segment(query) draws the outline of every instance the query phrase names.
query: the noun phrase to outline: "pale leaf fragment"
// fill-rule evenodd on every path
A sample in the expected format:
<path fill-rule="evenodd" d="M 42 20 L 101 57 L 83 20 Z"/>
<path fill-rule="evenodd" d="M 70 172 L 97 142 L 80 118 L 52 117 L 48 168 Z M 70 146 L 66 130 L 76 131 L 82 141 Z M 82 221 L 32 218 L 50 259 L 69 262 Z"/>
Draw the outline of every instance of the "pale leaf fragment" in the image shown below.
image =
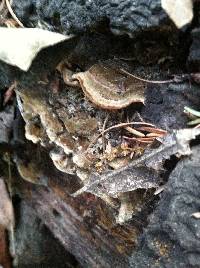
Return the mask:
<path fill-rule="evenodd" d="M 200 212 L 196 212 L 191 215 L 191 216 L 197 219 L 200 219 Z"/>
<path fill-rule="evenodd" d="M 191 22 L 193 18 L 193 5 L 192 0 L 161 0 L 161 4 L 163 9 L 165 10 L 168 15 L 178 28 L 182 28 L 185 25 Z"/>
<path fill-rule="evenodd" d="M 65 36 L 61 34 L 37 28 L 8 28 L 0 27 L 1 44 L 0 45 L 0 60 L 12 65 L 16 66 L 25 71 L 28 70 L 33 60 L 41 49 L 52 46 L 65 40 L 72 38 L 72 36 Z"/>

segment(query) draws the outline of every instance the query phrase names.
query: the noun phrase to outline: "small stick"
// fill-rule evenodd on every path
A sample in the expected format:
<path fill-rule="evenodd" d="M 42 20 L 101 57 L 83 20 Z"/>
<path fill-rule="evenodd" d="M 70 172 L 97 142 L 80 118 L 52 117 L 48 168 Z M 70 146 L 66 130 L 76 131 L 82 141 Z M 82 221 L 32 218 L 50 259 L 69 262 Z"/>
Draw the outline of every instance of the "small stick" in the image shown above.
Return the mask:
<path fill-rule="evenodd" d="M 165 190 L 165 186 L 163 185 L 159 187 L 154 193 L 154 195 L 158 195 Z"/>
<path fill-rule="evenodd" d="M 19 20 L 12 9 L 11 5 L 10 4 L 9 0 L 4 0 L 6 1 L 6 5 L 9 11 L 9 12 L 13 18 L 18 24 L 20 26 L 23 28 L 25 28 L 21 21 Z"/>
<path fill-rule="evenodd" d="M 126 130 L 132 134 L 137 136 L 140 137 L 144 137 L 146 136 L 142 133 L 136 130 L 135 129 L 128 126 L 124 128 L 126 129 Z"/>
<path fill-rule="evenodd" d="M 200 118 L 198 118 L 196 119 L 191 121 L 187 123 L 187 125 L 192 126 L 200 123 Z"/>
<path fill-rule="evenodd" d="M 149 126 L 145 127 L 147 126 L 141 126 L 143 127 L 139 127 L 136 129 L 143 131 L 152 132 L 158 134 L 167 134 L 167 131 L 157 128 L 147 127 Z"/>
<path fill-rule="evenodd" d="M 110 131 L 111 130 L 119 128 L 128 126 L 133 125 L 140 125 L 153 126 L 155 126 L 149 123 L 141 122 L 130 122 L 128 123 L 121 123 L 110 127 L 106 129 L 94 138 L 94 140 L 89 144 L 87 149 L 85 150 L 87 151 L 102 135 L 103 134 L 104 134 Z"/>
<path fill-rule="evenodd" d="M 102 141 L 103 153 L 104 153 L 106 148 L 105 143 L 105 137 L 104 133 L 105 129 L 109 116 L 109 114 L 108 114 L 105 119 L 103 124 L 102 133 Z"/>
<path fill-rule="evenodd" d="M 187 114 L 190 114 L 197 117 L 200 117 L 200 112 L 193 109 L 189 107 L 185 106 L 184 108 L 184 112 Z"/>
<path fill-rule="evenodd" d="M 138 142 L 147 144 L 151 144 L 155 139 L 156 138 L 140 138 L 130 137 L 132 138 L 124 136 L 123 137 L 123 138 L 129 140 Z"/>
<path fill-rule="evenodd" d="M 162 136 L 166 135 L 166 133 L 164 134 L 155 133 L 151 132 L 153 133 L 149 133 L 145 136 L 148 137 L 164 137 Z"/>
<path fill-rule="evenodd" d="M 122 72 L 136 79 L 147 83 L 160 84 L 165 84 L 169 83 L 174 82 L 174 79 L 159 81 L 151 80 L 147 80 L 134 75 L 130 73 L 123 69 L 120 69 Z"/>
<path fill-rule="evenodd" d="M 198 125 L 193 128 L 200 128 L 200 124 L 198 124 Z"/>
<path fill-rule="evenodd" d="M 14 89 L 15 89 L 17 84 L 16 81 L 7 89 L 7 90 L 4 95 L 3 106 L 5 106 L 10 99 L 13 93 Z"/>
<path fill-rule="evenodd" d="M 132 137 L 122 136 L 126 139 L 131 140 L 144 141 L 151 141 L 155 140 L 155 137 L 146 137 L 140 138 Z"/>

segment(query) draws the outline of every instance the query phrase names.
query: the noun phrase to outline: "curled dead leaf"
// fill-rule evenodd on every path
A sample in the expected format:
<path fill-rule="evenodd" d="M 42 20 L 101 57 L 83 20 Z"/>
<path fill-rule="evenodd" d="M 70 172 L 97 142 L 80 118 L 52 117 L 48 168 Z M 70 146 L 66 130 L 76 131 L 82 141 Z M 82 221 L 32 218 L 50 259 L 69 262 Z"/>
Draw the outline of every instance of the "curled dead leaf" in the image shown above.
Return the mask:
<path fill-rule="evenodd" d="M 72 78 L 78 79 L 84 93 L 88 99 L 98 107 L 105 109 L 111 110 L 115 110 L 124 108 L 128 106 L 133 103 L 144 103 L 144 91 L 146 83 L 135 78 L 127 75 L 116 69 L 112 67 L 101 64 L 96 64 L 87 71 L 75 74 Z"/>

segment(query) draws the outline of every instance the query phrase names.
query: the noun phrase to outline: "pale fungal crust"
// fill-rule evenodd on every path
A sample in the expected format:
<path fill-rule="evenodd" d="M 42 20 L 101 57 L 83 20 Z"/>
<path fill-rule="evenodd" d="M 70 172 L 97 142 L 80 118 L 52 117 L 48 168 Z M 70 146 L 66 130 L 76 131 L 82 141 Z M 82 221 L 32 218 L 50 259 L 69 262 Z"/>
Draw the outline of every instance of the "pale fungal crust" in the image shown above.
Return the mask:
<path fill-rule="evenodd" d="M 61 147 L 64 151 L 66 155 L 67 155 L 73 152 L 75 146 L 74 142 L 68 133 L 64 133 L 60 135 L 59 136 L 55 141 L 55 144 Z"/>
<path fill-rule="evenodd" d="M 25 94 L 21 92 L 17 94 L 19 94 L 23 101 L 23 109 L 24 111 L 23 116 L 26 123 L 26 128 L 25 126 L 27 140 L 28 139 L 36 143 L 40 141 L 42 142 L 42 138 L 45 138 L 45 132 L 50 142 L 54 143 L 58 146 L 62 148 L 66 154 L 70 154 L 74 149 L 74 142 L 70 135 L 66 132 L 62 134 L 58 134 L 63 132 L 63 127 L 61 123 L 50 107 L 48 106 L 46 101 L 43 99 L 33 95 L 29 91 L 29 94 Z M 39 116 L 41 124 L 41 129 L 32 126 L 30 127 L 27 125 L 30 124 L 31 119 Z M 43 137 L 39 135 L 43 132 Z"/>
<path fill-rule="evenodd" d="M 126 76 L 125 74 L 114 68 L 103 64 L 96 64 L 89 69 L 89 70 L 85 72 L 81 72 L 73 75 L 73 78 L 78 79 L 79 82 L 84 93 L 89 100 L 98 107 L 101 108 L 111 110 L 116 110 L 124 108 L 128 106 L 133 103 L 144 103 L 144 91 L 146 83 L 138 80 L 130 76 Z"/>
<path fill-rule="evenodd" d="M 25 136 L 27 140 L 31 140 L 32 142 L 36 144 L 37 143 L 41 141 L 44 134 L 43 131 L 44 133 L 43 129 L 42 129 L 36 125 L 30 122 L 28 122 L 27 124 L 26 122 L 25 129 Z"/>
<path fill-rule="evenodd" d="M 74 165 L 69 157 L 62 152 L 58 151 L 51 150 L 53 151 L 50 152 L 50 156 L 56 168 L 62 172 L 69 174 L 75 174 L 75 169 Z"/>
<path fill-rule="evenodd" d="M 67 131 L 71 134 L 76 135 L 88 137 L 90 135 L 96 132 L 97 130 L 97 120 L 94 118 L 92 118 L 86 114 L 81 114 L 83 115 L 79 115 L 79 117 L 73 116 L 75 117 L 64 119 L 66 118 L 63 118 L 63 122 L 65 126 Z"/>
<path fill-rule="evenodd" d="M 73 73 L 74 75 L 73 71 L 68 68 L 66 63 L 65 62 L 61 62 L 61 64 L 60 62 L 56 68 L 62 75 L 63 79 L 64 82 L 69 86 L 76 87 L 80 87 L 79 83 L 78 81 L 73 79 Z"/>
<path fill-rule="evenodd" d="M 19 173 L 22 178 L 27 181 L 34 184 L 45 185 L 47 185 L 48 181 L 46 177 L 44 175 L 41 169 L 37 167 L 39 166 L 37 164 L 33 159 L 27 163 L 18 159 L 15 159 L 17 166 L 16 164 Z"/>
<path fill-rule="evenodd" d="M 129 135 L 134 133 L 140 136 L 145 134 L 140 133 L 132 128 L 125 129 L 128 126 L 140 126 L 141 122 L 134 122 L 123 123 L 126 119 L 122 111 L 115 111 L 115 113 L 110 113 L 108 123 L 106 120 L 108 112 L 104 110 L 95 108 L 91 102 L 84 98 L 81 90 L 73 88 L 68 88 L 54 95 L 47 84 L 40 86 L 40 90 L 33 88 L 20 89 L 17 93 L 18 99 L 18 105 L 26 124 L 25 129 L 27 138 L 35 143 L 39 143 L 50 151 L 50 156 L 56 168 L 62 172 L 69 174 L 75 174 L 83 181 L 84 189 L 88 192 L 87 187 L 93 173 L 98 175 L 109 170 L 110 168 L 119 169 L 127 165 L 131 160 L 132 153 L 137 156 L 141 149 L 130 147 L 121 144 L 121 135 L 119 129 L 124 128 L 125 132 Z M 98 65 L 92 74 L 95 95 L 93 96 L 97 103 L 106 99 L 105 103 L 110 109 L 114 104 L 115 109 L 139 100 L 143 103 L 144 99 L 143 94 L 146 83 L 142 82 L 112 68 L 104 67 Z M 121 199 L 121 195 L 115 192 L 115 184 L 108 179 L 105 189 L 95 191 L 91 190 L 91 192 L 105 201 L 109 205 L 118 209 Z M 22 177 L 34 183 L 43 183 L 43 175 L 33 170 L 38 167 L 35 165 L 30 166 L 30 175 L 23 164 L 18 161 L 18 170 Z M 118 222 L 121 223 L 131 218 L 133 212 L 137 207 L 133 207 L 129 201 L 123 199 L 123 205 L 120 210 Z M 141 188 L 155 187 L 154 183 L 146 184 L 141 180 Z M 150 123 L 142 123 L 142 126 L 153 127 Z M 114 140 L 120 143 L 115 145 L 110 144 Z M 104 86 L 97 88 L 95 82 L 99 87 L 99 82 Z M 108 133 L 115 129 L 113 135 Z M 125 191 L 118 187 L 119 192 Z M 116 176 L 119 181 L 121 176 Z M 103 138 L 105 138 L 105 144 L 103 144 Z M 81 189 L 79 193 L 85 192 Z M 37 173 L 37 177 L 33 176 Z M 98 96 L 102 96 L 102 99 Z"/>

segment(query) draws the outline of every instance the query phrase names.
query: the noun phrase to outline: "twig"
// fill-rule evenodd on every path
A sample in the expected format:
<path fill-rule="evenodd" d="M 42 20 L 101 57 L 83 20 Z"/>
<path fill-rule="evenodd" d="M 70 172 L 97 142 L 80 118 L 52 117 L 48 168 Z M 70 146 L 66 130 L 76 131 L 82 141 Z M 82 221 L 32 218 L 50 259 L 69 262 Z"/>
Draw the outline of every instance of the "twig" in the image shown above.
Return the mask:
<path fill-rule="evenodd" d="M 153 126 L 152 124 L 143 122 L 131 122 L 127 123 L 121 123 L 110 127 L 101 132 L 100 134 L 95 137 L 93 141 L 89 144 L 87 149 L 86 151 L 102 136 L 102 134 L 104 134 L 110 131 L 111 130 L 119 128 L 126 127 L 132 125 L 140 125 Z"/>
<path fill-rule="evenodd" d="M 200 124 L 198 124 L 198 125 L 193 128 L 200 128 Z"/>
<path fill-rule="evenodd" d="M 196 119 L 191 121 L 187 123 L 187 125 L 192 126 L 200 123 L 200 118 L 198 118 Z"/>
<path fill-rule="evenodd" d="M 141 122 L 145 122 L 144 121 L 142 117 L 139 112 L 135 111 L 137 112 L 135 113 L 138 118 Z"/>
<path fill-rule="evenodd" d="M 200 117 L 200 112 L 193 109 L 189 107 L 185 106 L 184 109 L 184 113 L 190 114 L 197 117 Z"/>
<path fill-rule="evenodd" d="M 174 79 L 159 81 L 151 80 L 147 80 L 134 75 L 130 73 L 123 69 L 121 69 L 119 70 L 126 74 L 136 79 L 147 83 L 160 84 L 165 84 L 169 83 L 174 82 Z"/>
<path fill-rule="evenodd" d="M 23 28 L 25 28 L 23 24 L 22 23 L 15 14 L 14 11 L 13 11 L 10 3 L 9 0 L 4 0 L 6 1 L 6 5 L 9 12 L 12 17 L 18 24 L 20 26 Z"/>
<path fill-rule="evenodd" d="M 104 136 L 105 132 L 104 134 L 105 129 L 109 116 L 109 115 L 108 113 L 104 121 L 102 129 L 102 141 L 103 155 L 104 153 L 106 148 L 105 143 L 105 134 Z"/>
<path fill-rule="evenodd" d="M 146 136 L 142 133 L 136 130 L 135 129 L 128 126 L 124 128 L 126 129 L 126 130 L 132 134 L 139 137 L 144 137 Z"/>
<path fill-rule="evenodd" d="M 165 135 L 163 134 L 167 134 L 167 131 L 157 128 L 148 127 L 144 126 L 140 127 L 137 128 L 137 129 L 142 131 L 146 131 L 152 133 L 161 134 Z"/>
<path fill-rule="evenodd" d="M 148 137 L 162 137 L 168 133 L 156 133 L 150 132 L 152 133 L 149 133 L 145 136 Z"/>
<path fill-rule="evenodd" d="M 7 90 L 4 95 L 3 106 L 5 106 L 12 96 L 13 94 L 14 89 L 16 88 L 17 82 L 16 81 L 13 83 L 12 84 Z"/>
<path fill-rule="evenodd" d="M 123 136 L 123 138 L 127 140 L 134 141 L 147 144 L 151 144 L 155 139 L 155 137 L 147 137 L 141 138 L 129 137 Z"/>

